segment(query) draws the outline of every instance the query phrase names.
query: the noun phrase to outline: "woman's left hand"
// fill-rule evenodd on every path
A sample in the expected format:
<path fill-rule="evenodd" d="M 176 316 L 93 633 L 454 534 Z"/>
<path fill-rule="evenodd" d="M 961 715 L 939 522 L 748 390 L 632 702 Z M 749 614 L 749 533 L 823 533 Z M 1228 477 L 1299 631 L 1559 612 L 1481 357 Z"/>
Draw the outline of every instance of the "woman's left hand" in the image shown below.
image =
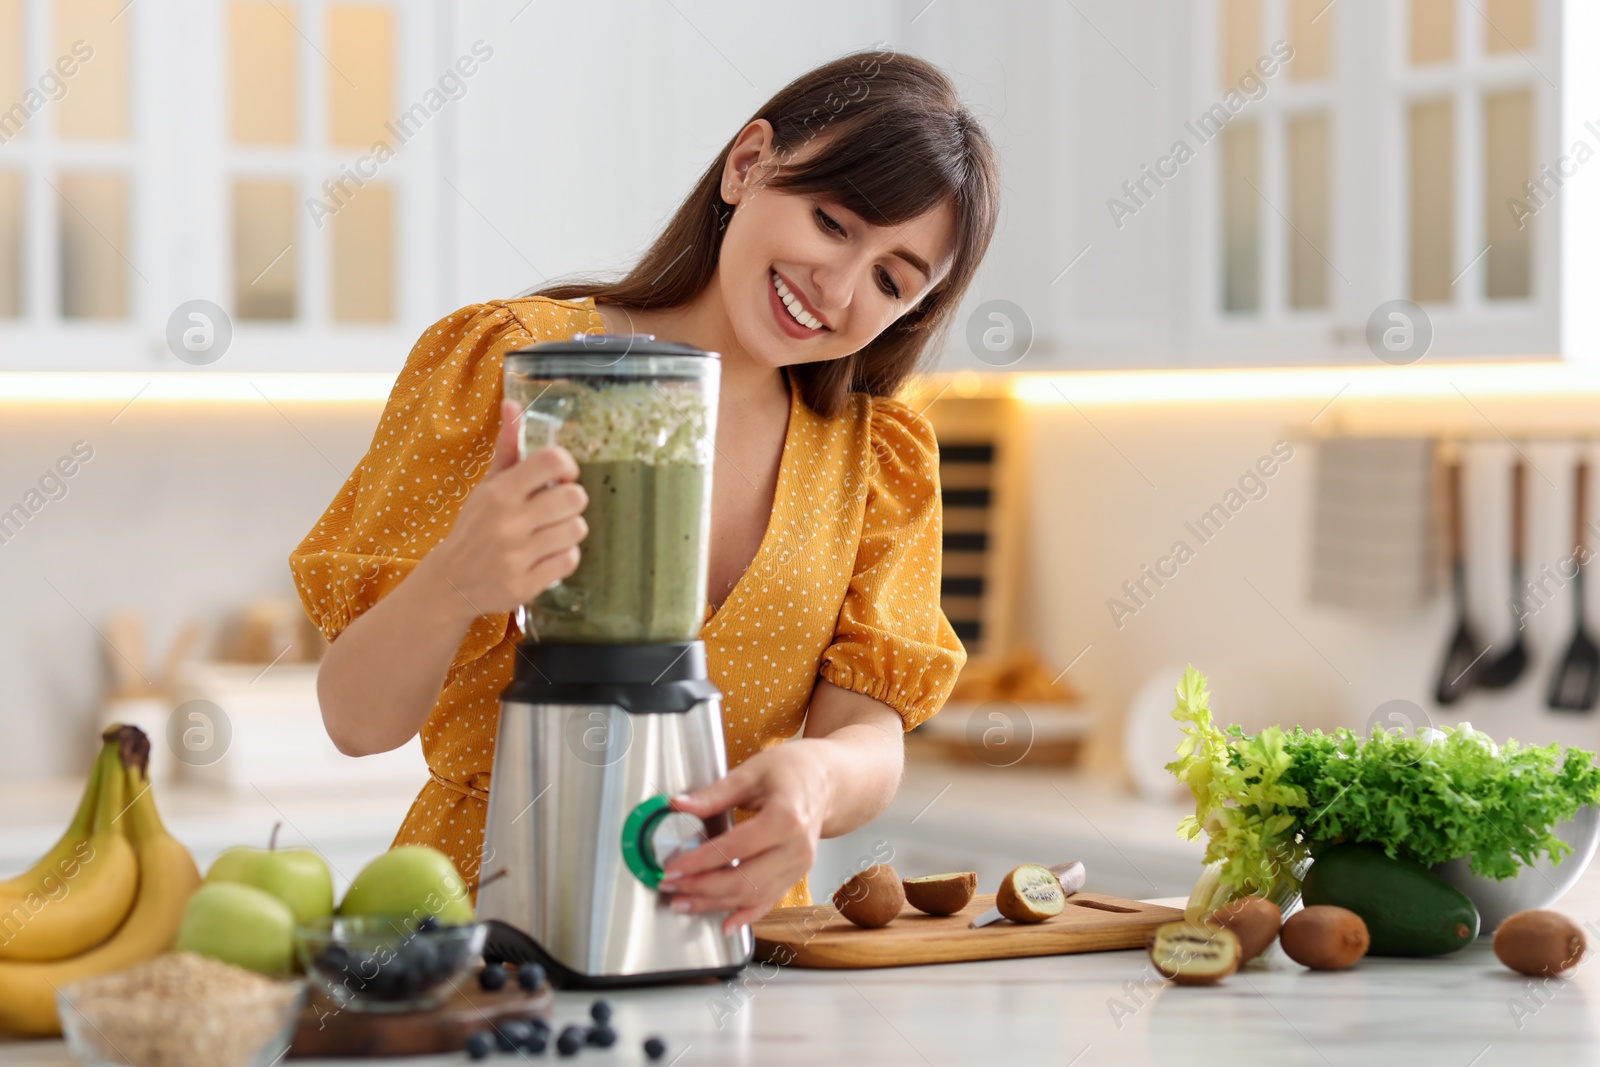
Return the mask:
<path fill-rule="evenodd" d="M 673 797 L 671 806 L 704 819 L 737 807 L 754 814 L 699 847 L 667 863 L 660 889 L 673 895 L 672 908 L 683 913 L 730 911 L 722 926 L 725 935 L 765 915 L 810 870 L 831 802 L 831 779 L 826 740 L 802 738 L 783 743 L 747 759 L 723 778 L 694 792 Z"/>

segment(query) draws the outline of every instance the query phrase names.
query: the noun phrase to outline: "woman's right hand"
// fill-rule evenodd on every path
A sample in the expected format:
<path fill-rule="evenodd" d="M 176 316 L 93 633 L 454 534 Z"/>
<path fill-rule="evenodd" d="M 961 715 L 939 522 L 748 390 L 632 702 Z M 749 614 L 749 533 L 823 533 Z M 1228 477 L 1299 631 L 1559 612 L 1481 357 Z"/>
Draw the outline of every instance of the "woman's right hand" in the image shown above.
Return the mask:
<path fill-rule="evenodd" d="M 500 425 L 494 457 L 482 480 L 467 497 L 450 532 L 425 559 L 459 596 L 465 618 L 508 612 L 530 600 L 578 567 L 579 545 L 589 530 L 581 514 L 587 503 L 587 492 L 576 481 L 579 469 L 568 451 L 558 446 L 545 447 L 517 460 L 521 409 L 515 400 L 502 402 Z"/>

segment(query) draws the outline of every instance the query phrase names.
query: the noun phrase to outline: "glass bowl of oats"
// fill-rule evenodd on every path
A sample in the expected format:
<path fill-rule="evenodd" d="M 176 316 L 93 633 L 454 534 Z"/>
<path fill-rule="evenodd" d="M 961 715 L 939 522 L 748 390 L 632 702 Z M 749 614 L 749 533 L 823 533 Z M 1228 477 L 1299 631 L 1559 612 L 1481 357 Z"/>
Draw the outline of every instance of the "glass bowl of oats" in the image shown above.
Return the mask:
<path fill-rule="evenodd" d="M 192 953 L 171 953 L 141 962 L 123 971 L 87 978 L 62 986 L 57 992 L 57 1006 L 66 1042 L 75 1059 L 86 1067 L 267 1067 L 283 1056 L 293 1034 L 308 989 L 305 979 L 275 979 Z"/>

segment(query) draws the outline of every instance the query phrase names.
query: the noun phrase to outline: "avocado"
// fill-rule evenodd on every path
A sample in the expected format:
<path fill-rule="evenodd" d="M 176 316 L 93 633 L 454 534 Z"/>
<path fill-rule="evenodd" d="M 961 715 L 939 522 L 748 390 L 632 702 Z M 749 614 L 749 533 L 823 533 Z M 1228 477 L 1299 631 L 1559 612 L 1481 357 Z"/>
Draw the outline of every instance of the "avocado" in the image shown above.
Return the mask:
<path fill-rule="evenodd" d="M 1370 937 L 1370 956 L 1433 956 L 1453 952 L 1471 943 L 1478 933 L 1480 921 L 1476 907 L 1470 899 L 1414 860 L 1388 857 L 1380 848 L 1360 843 L 1341 843 L 1327 848 L 1316 856 L 1302 883 L 1302 899 L 1306 905 L 1337 905 L 1357 913 L 1367 925 Z"/>

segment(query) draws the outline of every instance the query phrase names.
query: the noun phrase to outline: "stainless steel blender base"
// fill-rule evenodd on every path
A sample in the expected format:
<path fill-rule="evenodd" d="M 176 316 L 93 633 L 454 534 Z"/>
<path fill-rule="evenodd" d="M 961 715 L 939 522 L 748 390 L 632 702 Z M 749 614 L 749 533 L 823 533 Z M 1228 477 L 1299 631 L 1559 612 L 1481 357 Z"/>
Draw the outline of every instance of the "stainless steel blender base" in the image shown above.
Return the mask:
<path fill-rule="evenodd" d="M 726 771 L 719 697 L 710 697 L 681 712 L 630 712 L 614 705 L 503 703 L 492 775 L 477 914 L 491 925 L 489 952 L 507 961 L 539 961 L 558 985 L 608 987 L 732 975 L 749 962 L 754 940 L 747 926 L 728 936 L 720 931 L 725 914 L 681 915 L 670 910 L 668 899 L 637 873 L 639 857 L 625 855 L 624 838 L 631 816 L 654 799 L 710 784 Z M 706 825 L 712 837 L 727 827 L 724 815 Z"/>
<path fill-rule="evenodd" d="M 499 920 L 488 920 L 488 935 L 483 952 L 486 962 L 518 964 L 532 962 L 540 964 L 555 987 L 566 989 L 612 989 L 683 982 L 715 980 L 734 976 L 747 965 L 747 960 L 716 969 L 696 969 L 674 972 L 655 972 L 632 975 L 593 975 L 575 971 L 548 953 L 528 935 Z"/>

